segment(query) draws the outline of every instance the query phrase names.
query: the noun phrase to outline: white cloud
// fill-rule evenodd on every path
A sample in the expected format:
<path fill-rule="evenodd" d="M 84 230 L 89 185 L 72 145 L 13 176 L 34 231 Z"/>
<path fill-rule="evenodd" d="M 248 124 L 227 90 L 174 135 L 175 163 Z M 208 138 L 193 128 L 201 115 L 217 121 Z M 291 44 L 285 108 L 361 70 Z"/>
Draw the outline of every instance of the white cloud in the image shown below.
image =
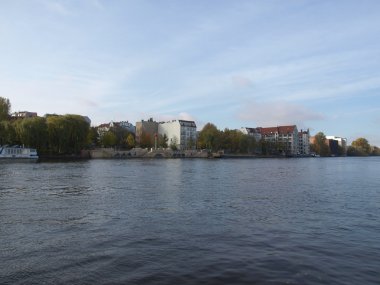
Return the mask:
<path fill-rule="evenodd" d="M 272 126 L 294 124 L 298 125 L 300 127 L 305 127 L 305 123 L 308 121 L 323 120 L 324 116 L 321 114 L 313 111 L 301 105 L 287 102 L 285 101 L 271 101 L 269 102 L 251 102 L 247 104 L 241 108 L 238 114 L 238 118 L 246 122 L 253 122 L 257 126 L 264 126 L 262 127 Z"/>

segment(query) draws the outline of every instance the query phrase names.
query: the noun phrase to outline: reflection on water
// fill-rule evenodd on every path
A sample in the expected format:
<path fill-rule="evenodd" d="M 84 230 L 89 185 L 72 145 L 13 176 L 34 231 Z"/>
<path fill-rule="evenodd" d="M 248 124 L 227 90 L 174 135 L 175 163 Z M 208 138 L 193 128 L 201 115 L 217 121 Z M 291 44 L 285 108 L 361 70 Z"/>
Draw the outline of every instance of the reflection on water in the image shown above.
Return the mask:
<path fill-rule="evenodd" d="M 335 158 L 331 159 L 176 160 L 105 160 L 63 163 L 17 164 L 0 164 L 0 279 L 2 284 L 38 284 L 42 283 L 97 284 L 285 284 L 379 284 L 380 245 L 380 225 L 377 220 L 380 213 L 380 160 L 376 158 Z"/>

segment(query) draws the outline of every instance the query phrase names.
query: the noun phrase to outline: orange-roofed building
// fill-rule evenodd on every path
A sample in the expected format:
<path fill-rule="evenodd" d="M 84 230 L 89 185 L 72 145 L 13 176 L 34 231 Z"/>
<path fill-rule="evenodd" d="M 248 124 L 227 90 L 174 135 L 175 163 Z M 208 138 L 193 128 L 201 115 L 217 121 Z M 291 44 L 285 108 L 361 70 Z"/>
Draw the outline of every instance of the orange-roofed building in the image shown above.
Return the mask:
<path fill-rule="evenodd" d="M 279 126 L 275 127 L 257 128 L 261 134 L 262 139 L 267 142 L 277 145 L 280 151 L 286 154 L 293 155 L 298 155 L 298 131 L 296 125 L 292 125 L 290 126 Z"/>

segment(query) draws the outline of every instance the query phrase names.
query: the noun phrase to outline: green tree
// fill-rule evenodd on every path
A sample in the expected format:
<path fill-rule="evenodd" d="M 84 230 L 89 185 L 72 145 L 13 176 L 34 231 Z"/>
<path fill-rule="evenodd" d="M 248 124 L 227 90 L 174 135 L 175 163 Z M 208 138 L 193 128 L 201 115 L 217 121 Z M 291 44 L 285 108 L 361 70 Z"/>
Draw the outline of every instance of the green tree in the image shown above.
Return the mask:
<path fill-rule="evenodd" d="M 107 147 L 112 147 L 116 146 L 117 142 L 117 136 L 112 131 L 108 131 L 102 136 L 100 141 L 102 146 Z"/>
<path fill-rule="evenodd" d="M 15 144 L 16 140 L 16 134 L 13 126 L 10 121 L 0 121 L 0 145 L 4 145 L 7 144 L 12 145 L 10 144 Z"/>
<path fill-rule="evenodd" d="M 4 120 L 8 120 L 10 113 L 11 108 L 11 104 L 9 100 L 9 99 L 1 97 L 0 98 L 0 121 Z"/>
<path fill-rule="evenodd" d="M 48 134 L 46 120 L 45 118 L 37 117 L 31 118 L 25 118 L 14 122 L 14 127 L 16 136 L 18 141 L 22 144 L 26 146 L 36 148 L 40 153 L 46 151 L 47 149 Z"/>
<path fill-rule="evenodd" d="M 371 155 L 378 156 L 380 156 L 380 148 L 376 146 L 373 146 L 372 152 Z"/>
<path fill-rule="evenodd" d="M 134 147 L 135 147 L 135 140 L 134 136 L 130 133 L 131 134 L 128 134 L 127 140 L 127 144 L 130 149 Z"/>
<path fill-rule="evenodd" d="M 240 152 L 243 153 L 253 153 L 256 147 L 256 142 L 254 138 L 249 136 L 242 133 L 240 133 L 239 148 Z"/>
<path fill-rule="evenodd" d="M 97 128 L 93 127 L 92 126 L 89 130 L 88 135 L 88 144 L 91 146 L 99 146 L 99 139 L 100 141 L 98 130 L 97 132 Z"/>
<path fill-rule="evenodd" d="M 330 152 L 328 144 L 326 142 L 326 137 L 324 133 L 322 132 L 318 132 L 314 137 L 314 143 L 310 146 L 312 151 L 313 151 L 321 156 L 329 156 L 330 154 Z"/>
<path fill-rule="evenodd" d="M 371 147 L 367 139 L 361 137 L 352 142 L 351 146 L 354 148 L 355 148 L 356 152 L 360 154 L 361 155 L 365 155 L 365 156 L 370 154 L 371 152 Z"/>
<path fill-rule="evenodd" d="M 110 130 L 111 131 L 115 134 L 116 138 L 116 146 L 120 147 L 121 148 L 128 148 L 128 144 L 127 139 L 130 133 L 128 130 L 119 125 L 115 124 Z"/>
<path fill-rule="evenodd" d="M 168 147 L 168 138 L 166 134 L 162 135 L 159 135 L 158 142 L 159 140 L 159 147 L 166 148 Z"/>
<path fill-rule="evenodd" d="M 221 141 L 220 131 L 216 128 L 216 126 L 211 123 L 207 123 L 200 132 L 199 135 L 198 140 L 198 144 L 199 148 L 205 149 L 209 149 L 213 151 L 216 151 L 220 149 Z"/>
<path fill-rule="evenodd" d="M 170 148 L 174 151 L 178 150 L 177 144 L 178 146 L 178 141 L 177 137 L 174 136 L 171 140 L 170 144 Z"/>
<path fill-rule="evenodd" d="M 52 116 L 48 116 L 46 119 L 47 128 L 49 149 L 51 153 L 62 154 L 74 154 L 78 153 L 87 145 L 88 141 L 89 125 L 87 121 L 81 116 L 77 115 L 68 115 L 60 116 L 54 115 Z"/>

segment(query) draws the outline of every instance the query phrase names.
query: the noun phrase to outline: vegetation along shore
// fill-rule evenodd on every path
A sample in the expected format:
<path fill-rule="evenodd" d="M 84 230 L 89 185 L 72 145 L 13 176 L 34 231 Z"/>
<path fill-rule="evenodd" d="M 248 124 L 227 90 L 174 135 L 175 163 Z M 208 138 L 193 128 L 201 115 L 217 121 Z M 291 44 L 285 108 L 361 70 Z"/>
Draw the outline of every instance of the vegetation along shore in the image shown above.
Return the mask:
<path fill-rule="evenodd" d="M 185 148 L 181 149 L 164 135 L 149 136 L 145 134 L 140 134 L 141 138 L 136 141 L 136 133 L 119 125 L 112 126 L 105 132 L 100 132 L 98 127 L 90 127 L 90 120 L 80 115 L 70 114 L 63 115 L 47 114 L 42 117 L 37 116 L 29 117 L 17 117 L 11 116 L 11 104 L 9 100 L 0 96 L 0 145 L 15 145 L 36 148 L 41 158 L 46 159 L 111 158 L 123 159 L 128 158 L 238 158 L 271 157 L 303 156 L 305 155 L 288 155 L 285 144 L 280 141 L 267 141 L 263 139 L 258 140 L 254 137 L 244 133 L 240 130 L 232 130 L 228 129 L 220 130 L 212 123 L 207 123 L 196 135 L 196 140 L 188 143 Z M 310 144 L 310 155 L 317 156 L 363 156 L 380 155 L 380 149 L 376 146 L 371 146 L 366 138 L 359 138 L 353 141 L 351 145 L 343 149 L 338 145 L 338 151 L 333 154 L 327 143 L 327 139 L 323 132 L 317 132 Z"/>

